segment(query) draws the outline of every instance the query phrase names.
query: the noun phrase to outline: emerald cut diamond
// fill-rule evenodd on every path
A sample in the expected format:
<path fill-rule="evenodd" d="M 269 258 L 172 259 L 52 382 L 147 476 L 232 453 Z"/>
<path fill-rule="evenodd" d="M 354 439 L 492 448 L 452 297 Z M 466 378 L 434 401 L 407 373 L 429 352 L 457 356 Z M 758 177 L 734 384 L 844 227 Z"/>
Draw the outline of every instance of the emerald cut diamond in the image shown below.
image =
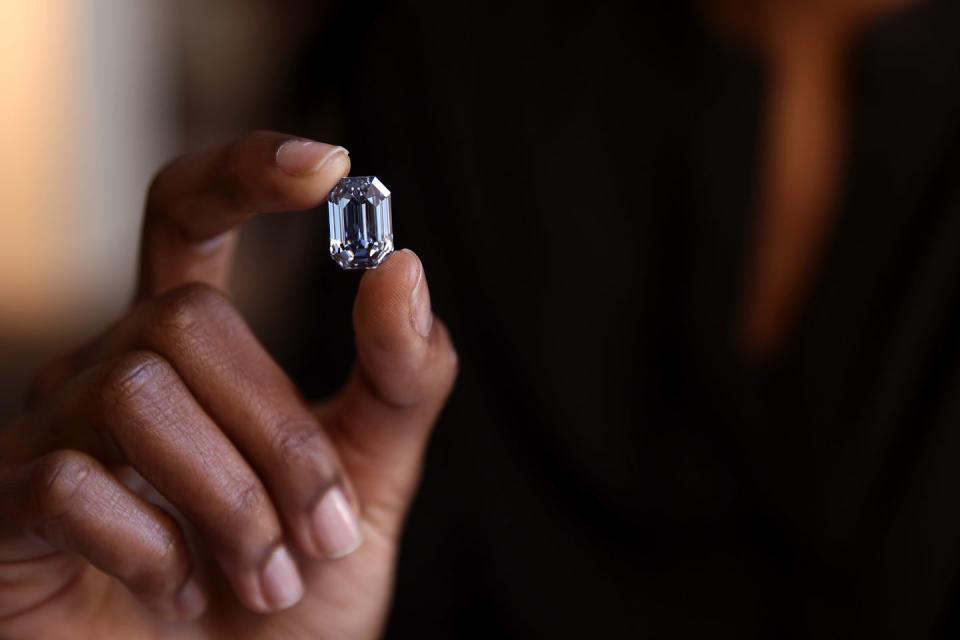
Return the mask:
<path fill-rule="evenodd" d="M 330 255 L 342 269 L 374 269 L 394 250 L 390 192 L 380 180 L 374 176 L 348 177 L 341 178 L 328 196 L 328 205 L 330 236 Z"/>

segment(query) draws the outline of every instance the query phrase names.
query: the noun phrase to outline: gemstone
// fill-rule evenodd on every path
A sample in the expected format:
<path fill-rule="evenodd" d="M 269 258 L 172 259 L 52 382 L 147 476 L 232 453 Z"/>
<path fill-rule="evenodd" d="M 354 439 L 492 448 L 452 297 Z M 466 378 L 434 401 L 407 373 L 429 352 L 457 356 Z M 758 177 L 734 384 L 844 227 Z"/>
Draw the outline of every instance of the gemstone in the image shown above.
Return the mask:
<path fill-rule="evenodd" d="M 342 269 L 374 269 L 394 250 L 390 192 L 380 180 L 373 176 L 349 176 L 343 178 L 337 183 L 328 196 L 328 205 L 330 236 L 330 255 Z"/>

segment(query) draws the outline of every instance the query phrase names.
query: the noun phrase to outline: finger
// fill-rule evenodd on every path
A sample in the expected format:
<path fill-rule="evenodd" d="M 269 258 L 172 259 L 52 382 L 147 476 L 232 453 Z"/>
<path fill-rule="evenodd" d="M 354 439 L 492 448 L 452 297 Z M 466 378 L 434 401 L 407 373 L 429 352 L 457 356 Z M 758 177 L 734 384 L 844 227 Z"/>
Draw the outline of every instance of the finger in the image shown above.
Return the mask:
<path fill-rule="evenodd" d="M 253 133 L 227 146 L 183 157 L 175 161 L 160 172 L 151 185 L 146 206 L 142 247 L 141 270 L 138 298 L 144 298 L 189 282 L 205 282 L 220 288 L 226 288 L 235 238 L 234 228 L 255 214 L 309 209 L 322 202 L 337 180 L 348 172 L 350 163 L 344 148 L 261 130 Z"/>
<path fill-rule="evenodd" d="M 339 558 L 355 550 L 361 542 L 356 512 L 349 498 L 350 490 L 335 449 L 294 384 L 260 344 L 240 314 L 220 292 L 208 287 L 191 285 L 167 294 L 144 310 L 144 326 L 139 331 L 139 344 L 163 355 L 174 366 L 197 399 L 246 458 L 268 488 L 289 532 L 301 550 L 314 557 Z"/>
<path fill-rule="evenodd" d="M 8 515 L 0 524 L 0 539 L 6 548 L 19 544 L 31 558 L 53 550 L 75 552 L 101 571 L 116 578 L 149 608 L 167 618 L 191 619 L 200 615 L 207 605 L 204 593 L 192 577 L 189 557 L 181 530 L 169 515 L 132 493 L 94 459 L 77 451 L 61 450 L 34 461 L 0 479 L 0 512 Z M 63 581 L 70 576 L 58 576 Z"/>
<path fill-rule="evenodd" d="M 283 539 L 283 532 L 274 505 L 265 487 L 244 458 L 195 399 L 170 363 L 153 352 L 132 352 L 77 377 L 60 395 L 48 427 L 58 441 L 95 453 L 98 458 L 128 464 L 141 475 L 196 528 L 242 603 L 254 611 L 267 612 L 290 607 L 302 597 L 303 587 L 299 572 Z"/>
<path fill-rule="evenodd" d="M 354 314 L 358 362 L 348 384 L 325 412 L 325 423 L 364 507 L 364 516 L 393 535 L 400 524 L 418 479 L 423 451 L 434 422 L 452 388 L 457 373 L 457 356 L 445 327 L 433 317 L 426 278 L 420 259 L 408 249 L 393 254 L 379 269 L 364 274 L 356 300 Z"/>
<path fill-rule="evenodd" d="M 337 558 L 352 552 L 361 543 L 355 508 L 350 504 L 348 481 L 342 472 L 337 453 L 295 386 L 259 343 L 239 313 L 220 292 L 208 287 L 192 285 L 173 291 L 138 311 L 135 321 L 143 324 L 136 330 L 138 346 L 158 352 L 172 364 L 199 402 L 246 458 L 267 487 L 290 533 L 301 550 L 314 557 Z"/>
<path fill-rule="evenodd" d="M 356 510 L 350 499 L 351 491 L 336 452 L 313 413 L 291 381 L 260 344 L 239 313 L 222 293 L 206 285 L 187 285 L 138 305 L 126 319 L 89 347 L 85 356 L 101 363 L 133 350 L 149 350 L 169 361 L 204 410 L 247 459 L 267 488 L 290 534 L 301 551 L 316 558 L 339 558 L 356 549 L 361 542 Z"/>
<path fill-rule="evenodd" d="M 222 293 L 207 285 L 189 284 L 137 305 L 125 319 L 73 358 L 102 363 L 134 350 L 147 350 L 159 354 L 173 366 L 192 394 L 227 437 L 236 445 L 268 488 L 288 530 L 300 550 L 313 557 L 339 558 L 356 549 L 362 540 L 348 479 L 339 462 L 337 452 L 295 386 L 259 343 L 239 313 Z M 34 449 L 47 450 L 55 443 L 46 443 Z"/>

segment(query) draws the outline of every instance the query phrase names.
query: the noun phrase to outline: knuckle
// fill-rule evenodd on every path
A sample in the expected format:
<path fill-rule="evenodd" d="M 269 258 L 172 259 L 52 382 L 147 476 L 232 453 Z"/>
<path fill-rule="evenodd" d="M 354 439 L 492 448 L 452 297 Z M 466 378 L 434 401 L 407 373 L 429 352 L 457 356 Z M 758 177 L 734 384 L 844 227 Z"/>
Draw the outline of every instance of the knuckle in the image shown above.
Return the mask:
<path fill-rule="evenodd" d="M 181 347 L 192 351 L 196 347 L 205 343 L 211 327 L 215 325 L 218 331 L 234 326 L 238 317 L 224 294 L 212 286 L 202 283 L 190 283 L 177 288 L 163 296 L 158 302 L 153 314 L 152 322 L 147 323 L 145 338 L 148 344 L 154 345 L 162 350 L 165 346 Z"/>
<path fill-rule="evenodd" d="M 275 452 L 279 462 L 284 465 L 292 466 L 305 461 L 315 468 L 319 468 L 322 476 L 331 478 L 335 473 L 332 453 L 324 435 L 317 423 L 308 420 L 287 418 L 282 418 L 274 422 L 274 426 L 267 429 L 271 450 Z"/>
<path fill-rule="evenodd" d="M 174 591 L 178 585 L 177 576 L 182 572 L 181 568 L 184 563 L 181 557 L 179 541 L 172 533 L 165 532 L 159 541 L 155 550 L 148 554 L 130 558 L 130 564 L 120 569 L 117 576 L 135 595 L 148 595 L 161 594 Z"/>
<path fill-rule="evenodd" d="M 223 520 L 228 531 L 241 530 L 248 530 L 255 531 L 261 528 L 263 523 L 268 522 L 267 516 L 270 512 L 270 500 L 263 486 L 255 480 L 246 480 L 238 483 L 227 490 L 226 494 L 222 499 L 222 505 L 225 512 Z"/>
<path fill-rule="evenodd" d="M 147 410 L 155 404 L 160 395 L 160 390 L 169 384 L 176 375 L 171 365 L 159 355 L 151 352 L 133 352 L 114 362 L 108 369 L 102 380 L 100 394 L 108 411 L 119 410 L 125 412 L 129 411 L 140 413 Z"/>
<path fill-rule="evenodd" d="M 264 487 L 254 478 L 239 480 L 220 497 L 214 524 L 208 531 L 215 545 L 223 550 L 241 564 L 255 564 L 261 561 L 264 549 L 272 547 L 282 539 L 282 530 L 271 500 Z M 243 531 L 243 535 L 236 534 Z"/>
<path fill-rule="evenodd" d="M 189 332 L 205 322 L 211 313 L 216 313 L 227 304 L 225 296 L 212 286 L 202 283 L 190 283 L 175 289 L 164 296 L 159 305 L 157 311 L 156 323 L 162 327 L 180 332 Z"/>
<path fill-rule="evenodd" d="M 67 450 L 61 450 L 45 456 L 38 463 L 30 491 L 30 510 L 42 523 L 61 518 L 74 507 L 87 479 L 94 470 L 94 463 L 85 455 L 79 452 Z"/>

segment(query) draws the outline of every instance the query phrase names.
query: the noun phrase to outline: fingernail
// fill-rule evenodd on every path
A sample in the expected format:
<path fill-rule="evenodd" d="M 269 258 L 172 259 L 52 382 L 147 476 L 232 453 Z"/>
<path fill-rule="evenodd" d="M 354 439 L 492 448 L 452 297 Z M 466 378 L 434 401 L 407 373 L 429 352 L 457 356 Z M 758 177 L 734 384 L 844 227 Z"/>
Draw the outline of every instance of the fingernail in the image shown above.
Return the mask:
<path fill-rule="evenodd" d="M 303 597 L 304 587 L 297 568 L 286 547 L 281 545 L 274 551 L 261 574 L 261 586 L 264 598 L 268 606 L 275 610 L 284 609 L 294 605 Z"/>
<path fill-rule="evenodd" d="M 425 338 L 429 337 L 431 331 L 433 320 L 429 291 L 421 261 L 415 253 L 407 248 L 402 250 L 413 256 L 416 261 L 418 272 L 416 284 L 411 294 L 411 323 L 415 331 Z"/>
<path fill-rule="evenodd" d="M 285 142 L 278 148 L 276 155 L 276 164 L 281 170 L 290 175 L 297 177 L 306 175 L 316 172 L 331 158 L 342 153 L 348 153 L 344 147 L 331 145 L 309 140 L 293 139 Z"/>
<path fill-rule="evenodd" d="M 188 620 L 193 619 L 200 615 L 206 607 L 207 602 L 204 594 L 195 579 L 190 578 L 182 588 L 176 597 L 175 605 L 178 613 L 181 617 Z"/>
<path fill-rule="evenodd" d="M 312 523 L 315 537 L 318 546 L 327 558 L 334 559 L 348 555 L 358 548 L 362 542 L 362 537 L 360 532 L 357 518 L 345 495 L 339 487 L 332 487 L 322 498 L 313 511 Z"/>

